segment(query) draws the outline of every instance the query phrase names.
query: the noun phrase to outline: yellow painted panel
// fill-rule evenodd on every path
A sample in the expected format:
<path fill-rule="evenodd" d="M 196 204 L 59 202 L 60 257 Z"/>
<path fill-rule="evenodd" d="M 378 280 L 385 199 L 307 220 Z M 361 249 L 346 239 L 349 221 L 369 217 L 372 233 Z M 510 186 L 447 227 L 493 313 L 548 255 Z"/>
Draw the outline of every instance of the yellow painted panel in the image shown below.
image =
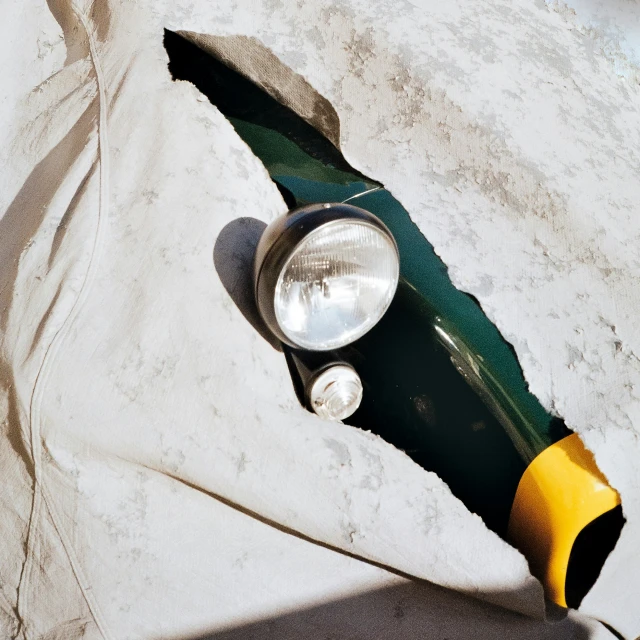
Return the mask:
<path fill-rule="evenodd" d="M 521 478 L 511 511 L 508 530 L 508 538 L 528 559 L 532 573 L 543 582 L 548 597 L 561 606 L 566 606 L 565 584 L 570 554 L 577 536 L 584 527 L 598 517 L 620 504 L 619 494 L 608 485 L 605 478 L 596 466 L 593 456 L 583 445 L 577 434 L 571 434 L 546 449 L 533 460 Z"/>

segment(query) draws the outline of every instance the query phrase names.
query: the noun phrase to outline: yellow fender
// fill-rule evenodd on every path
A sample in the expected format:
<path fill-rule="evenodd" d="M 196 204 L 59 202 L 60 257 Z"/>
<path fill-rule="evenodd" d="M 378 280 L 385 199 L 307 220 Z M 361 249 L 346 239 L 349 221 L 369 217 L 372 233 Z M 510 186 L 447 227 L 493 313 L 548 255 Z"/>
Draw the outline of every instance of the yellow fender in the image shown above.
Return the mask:
<path fill-rule="evenodd" d="M 508 539 L 528 558 L 531 572 L 543 582 L 547 596 L 557 604 L 566 607 L 565 585 L 570 555 L 575 540 L 584 527 L 597 518 L 620 504 L 619 494 L 609 486 L 606 479 L 596 466 L 592 453 L 586 449 L 577 434 L 571 434 L 547 448 L 535 458 L 527 468 L 519 482 L 508 525 Z"/>

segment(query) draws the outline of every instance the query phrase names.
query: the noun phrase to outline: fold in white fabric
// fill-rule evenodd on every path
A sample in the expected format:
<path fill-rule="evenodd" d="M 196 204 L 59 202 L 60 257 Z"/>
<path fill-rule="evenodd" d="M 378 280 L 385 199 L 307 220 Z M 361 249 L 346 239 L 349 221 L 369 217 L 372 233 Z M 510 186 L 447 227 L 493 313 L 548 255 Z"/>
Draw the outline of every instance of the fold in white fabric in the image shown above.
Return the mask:
<path fill-rule="evenodd" d="M 629 310 L 635 274 L 622 272 L 633 256 L 628 213 L 635 200 L 615 190 L 632 175 L 632 147 L 602 124 L 597 147 L 592 130 L 544 116 L 563 102 L 542 81 L 571 83 L 573 111 L 605 113 L 603 94 L 632 123 L 632 89 L 620 83 L 598 57 L 596 70 L 579 68 L 579 48 L 558 17 L 541 8 L 495 3 L 465 9 L 410 5 L 310 3 L 294 9 L 275 2 L 138 4 L 114 1 L 76 6 L 55 0 L 14 24 L 29 43 L 18 56 L 3 111 L 4 164 L 0 226 L 0 408 L 1 412 L 0 628 L 7 638 L 110 638 L 265 637 L 437 637 L 494 637 L 498 631 L 523 637 L 608 637 L 602 626 L 576 614 L 555 625 L 543 622 L 542 591 L 522 556 L 492 533 L 451 494 L 441 480 L 374 435 L 322 421 L 304 411 L 295 398 L 283 356 L 259 335 L 233 303 L 214 266 L 214 249 L 222 231 L 246 216 L 267 222 L 285 208 L 265 170 L 218 111 L 189 84 L 171 81 L 162 44 L 163 27 L 215 34 L 241 32 L 257 37 L 332 102 L 341 121 L 343 151 L 352 163 L 392 188 L 450 265 L 457 283 L 474 292 L 517 349 L 532 387 L 548 405 L 553 403 L 595 448 L 600 465 L 622 492 L 630 522 L 604 576 L 609 579 L 590 608 L 613 622 L 636 628 L 633 611 L 613 621 L 613 597 L 622 597 L 610 575 L 631 553 L 637 480 L 629 448 L 615 470 L 612 459 L 636 432 L 616 416 L 635 407 L 625 391 L 636 375 Z M 596 195 L 570 174 L 569 155 L 592 171 L 610 207 L 587 206 Z M 607 318 L 623 341 L 622 354 L 606 359 L 597 316 L 613 298 Z M 475 91 L 490 79 L 489 64 L 512 72 L 513 89 Z M 601 361 L 602 369 L 565 368 L 565 352 L 578 342 L 586 362 Z M 490 27 L 480 51 L 465 43 L 455 26 L 479 38 L 471 17 Z M 412 579 L 422 579 L 535 617 L 522 617 Z M 549 40 L 565 47 L 543 59 L 521 54 L 526 42 L 545 51 Z M 601 439 L 589 428 L 615 407 Z M 579 260 L 598 237 L 596 261 Z M 597 100 L 585 90 L 596 78 L 601 83 Z M 587 392 L 604 394 L 599 404 L 587 402 Z M 576 65 L 569 77 L 557 57 Z M 524 134 L 515 124 L 528 109 Z M 534 25 L 513 25 L 514 14 Z M 558 150 L 557 130 L 568 138 Z M 631 573 L 622 582 L 634 593 Z M 556 326 L 551 310 L 567 320 Z M 616 235 L 626 219 L 625 237 Z"/>

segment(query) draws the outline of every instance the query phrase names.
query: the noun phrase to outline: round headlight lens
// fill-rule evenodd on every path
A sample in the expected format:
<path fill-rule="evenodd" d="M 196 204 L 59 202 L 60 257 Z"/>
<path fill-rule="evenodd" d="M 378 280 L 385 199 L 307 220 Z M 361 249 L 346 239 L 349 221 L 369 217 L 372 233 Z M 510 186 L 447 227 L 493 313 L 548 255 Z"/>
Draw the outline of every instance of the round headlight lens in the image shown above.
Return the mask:
<path fill-rule="evenodd" d="M 400 265 L 394 240 L 381 229 L 365 221 L 344 219 L 327 223 L 310 232 L 295 248 L 283 266 L 275 287 L 274 310 L 279 327 L 291 342 L 304 349 L 317 350 L 335 349 L 355 341 L 375 325 L 389 307 L 397 286 Z"/>

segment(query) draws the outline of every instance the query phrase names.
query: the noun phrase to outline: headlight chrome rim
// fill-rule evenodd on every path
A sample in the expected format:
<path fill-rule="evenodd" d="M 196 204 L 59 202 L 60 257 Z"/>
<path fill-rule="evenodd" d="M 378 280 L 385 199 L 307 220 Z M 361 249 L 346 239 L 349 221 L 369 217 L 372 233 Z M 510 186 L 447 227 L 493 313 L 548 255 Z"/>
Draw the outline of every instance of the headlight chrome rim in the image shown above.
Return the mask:
<path fill-rule="evenodd" d="M 283 342 L 293 347 L 316 351 L 328 351 L 353 342 L 370 330 L 385 313 L 393 298 L 399 277 L 399 255 L 396 242 L 388 228 L 374 215 L 363 209 L 347 204 L 327 204 L 310 205 L 296 209 L 277 219 L 268 226 L 260 240 L 256 250 L 254 268 L 255 297 L 259 312 L 269 329 Z M 321 347 L 308 344 L 302 345 L 287 335 L 278 321 L 275 306 L 275 293 L 280 277 L 302 243 L 308 240 L 311 235 L 330 225 L 341 223 L 355 223 L 371 227 L 385 237 L 395 253 L 396 263 L 396 274 L 388 301 L 381 314 L 362 331 L 341 345 L 333 344 Z"/>

